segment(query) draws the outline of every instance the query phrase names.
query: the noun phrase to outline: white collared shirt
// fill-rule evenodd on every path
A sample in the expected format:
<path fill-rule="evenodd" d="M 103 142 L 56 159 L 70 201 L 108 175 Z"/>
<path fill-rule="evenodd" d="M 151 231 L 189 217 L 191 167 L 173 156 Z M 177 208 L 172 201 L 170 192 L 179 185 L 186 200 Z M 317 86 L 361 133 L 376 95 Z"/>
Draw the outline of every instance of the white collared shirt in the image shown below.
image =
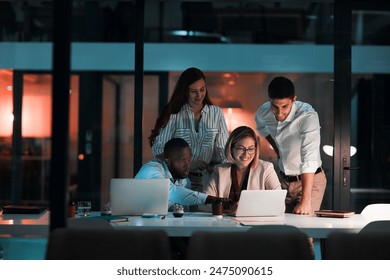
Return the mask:
<path fill-rule="evenodd" d="M 274 115 L 271 111 L 271 103 L 267 102 L 260 107 L 256 113 L 256 127 L 260 135 L 264 137 L 270 135 L 274 140 L 279 150 L 279 168 L 287 175 L 296 175 L 306 173 L 314 173 L 322 164 L 320 153 L 320 142 L 321 140 L 318 114 L 310 104 L 298 101 L 295 101 L 289 114 L 286 119 L 282 122 L 277 121 Z"/>
<path fill-rule="evenodd" d="M 161 160 L 156 159 L 150 161 L 143 165 L 139 171 L 134 178 L 143 179 L 149 179 L 168 178 L 171 180 L 169 192 L 169 208 L 175 203 L 185 205 L 204 205 L 208 194 L 206 194 L 191 190 L 191 183 L 188 178 L 180 179 L 174 181 L 166 163 Z"/>

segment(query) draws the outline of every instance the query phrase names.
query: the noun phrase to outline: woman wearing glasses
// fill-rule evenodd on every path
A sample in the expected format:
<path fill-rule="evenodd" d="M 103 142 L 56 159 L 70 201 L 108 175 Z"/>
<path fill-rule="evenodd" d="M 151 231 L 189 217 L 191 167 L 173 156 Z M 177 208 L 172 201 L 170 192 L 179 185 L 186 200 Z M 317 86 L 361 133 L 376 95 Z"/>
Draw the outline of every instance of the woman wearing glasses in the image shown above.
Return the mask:
<path fill-rule="evenodd" d="M 281 185 L 272 163 L 259 159 L 259 139 L 252 128 L 245 126 L 240 126 L 233 130 L 227 141 L 225 148 L 225 155 L 228 161 L 227 163 L 222 163 L 214 167 L 214 170 L 207 185 L 205 186 L 204 191 L 206 194 L 221 198 L 228 198 L 234 205 L 238 202 L 241 191 L 246 189 L 251 190 L 272 190 L 281 189 Z"/>

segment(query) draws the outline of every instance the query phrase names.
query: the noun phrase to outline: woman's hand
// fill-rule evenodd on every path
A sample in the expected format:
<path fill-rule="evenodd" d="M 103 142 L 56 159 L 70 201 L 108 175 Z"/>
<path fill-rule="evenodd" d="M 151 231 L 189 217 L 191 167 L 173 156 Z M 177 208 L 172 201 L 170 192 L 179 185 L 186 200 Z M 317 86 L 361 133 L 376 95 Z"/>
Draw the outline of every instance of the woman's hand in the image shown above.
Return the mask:
<path fill-rule="evenodd" d="M 226 201 L 224 201 L 224 213 L 231 215 L 234 215 L 236 213 L 238 205 L 239 204 L 229 199 L 226 199 Z"/>

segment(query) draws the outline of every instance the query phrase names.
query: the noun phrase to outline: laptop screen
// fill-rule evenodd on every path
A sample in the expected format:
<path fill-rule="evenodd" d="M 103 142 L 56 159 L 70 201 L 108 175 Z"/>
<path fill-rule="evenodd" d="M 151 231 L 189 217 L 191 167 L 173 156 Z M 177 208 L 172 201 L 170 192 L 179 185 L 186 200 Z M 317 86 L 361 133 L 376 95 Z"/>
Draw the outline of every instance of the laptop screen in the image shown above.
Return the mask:
<path fill-rule="evenodd" d="M 110 200 L 112 215 L 142 215 L 146 213 L 158 215 L 166 215 L 168 211 L 168 199 L 170 180 L 168 179 L 141 179 L 119 178 L 112 178 L 110 182 Z"/>
<path fill-rule="evenodd" d="M 282 215 L 285 211 L 285 199 L 287 194 L 287 190 L 242 190 L 235 217 L 254 216 L 275 216 Z"/>

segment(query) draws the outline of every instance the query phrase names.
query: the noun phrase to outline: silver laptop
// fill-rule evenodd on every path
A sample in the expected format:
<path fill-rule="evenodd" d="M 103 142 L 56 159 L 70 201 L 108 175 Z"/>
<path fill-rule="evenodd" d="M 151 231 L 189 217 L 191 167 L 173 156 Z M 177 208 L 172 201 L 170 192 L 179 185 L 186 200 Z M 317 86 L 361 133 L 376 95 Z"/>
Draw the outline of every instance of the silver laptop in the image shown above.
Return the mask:
<path fill-rule="evenodd" d="M 254 217 L 263 216 L 277 216 L 282 215 L 285 211 L 285 199 L 287 194 L 287 190 L 243 190 L 241 193 L 240 198 L 235 216 L 238 217 L 245 217 L 250 216 Z"/>
<path fill-rule="evenodd" d="M 168 209 L 168 199 L 170 180 L 168 179 L 143 179 L 121 178 L 112 178 L 110 182 L 110 200 L 112 215 L 141 215 L 146 214 L 167 215 Z"/>

